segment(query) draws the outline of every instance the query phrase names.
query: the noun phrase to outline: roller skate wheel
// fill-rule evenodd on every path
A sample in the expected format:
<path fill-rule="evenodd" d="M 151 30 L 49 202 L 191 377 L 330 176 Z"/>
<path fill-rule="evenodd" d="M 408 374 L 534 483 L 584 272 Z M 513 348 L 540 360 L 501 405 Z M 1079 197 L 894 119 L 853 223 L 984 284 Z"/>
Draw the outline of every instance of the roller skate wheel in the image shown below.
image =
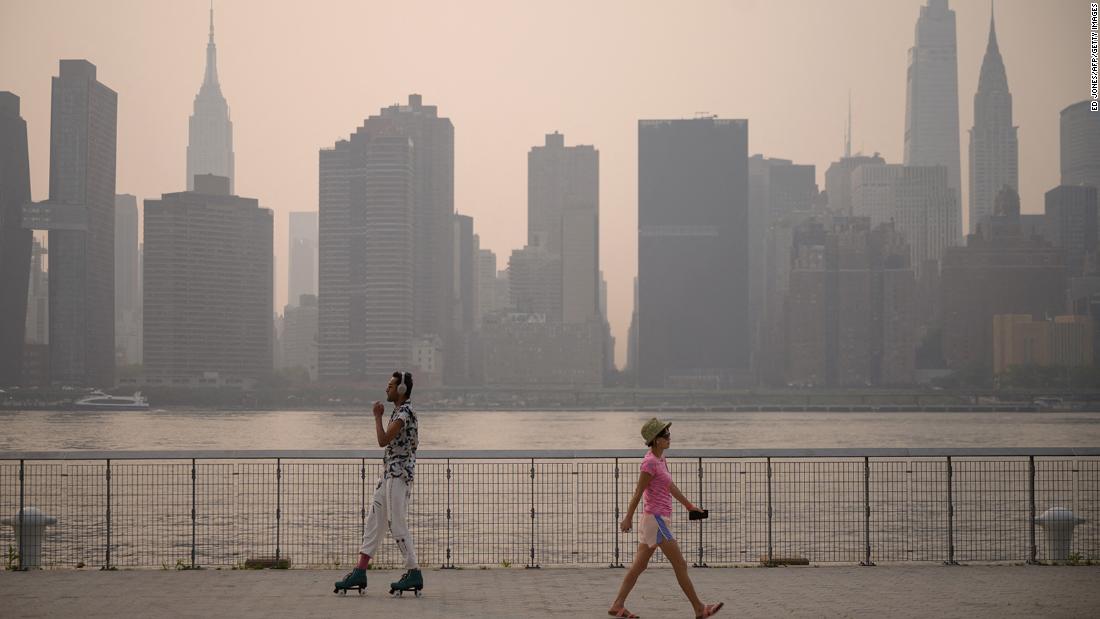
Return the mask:
<path fill-rule="evenodd" d="M 346 596 L 347 592 L 347 590 L 345 589 L 341 589 L 339 592 L 340 595 L 345 596 Z"/>
<path fill-rule="evenodd" d="M 360 596 L 364 596 L 366 593 L 365 588 L 361 587 L 359 587 L 358 592 Z"/>
<path fill-rule="evenodd" d="M 419 598 L 423 595 L 422 594 L 421 590 L 417 589 L 414 593 L 415 597 Z"/>

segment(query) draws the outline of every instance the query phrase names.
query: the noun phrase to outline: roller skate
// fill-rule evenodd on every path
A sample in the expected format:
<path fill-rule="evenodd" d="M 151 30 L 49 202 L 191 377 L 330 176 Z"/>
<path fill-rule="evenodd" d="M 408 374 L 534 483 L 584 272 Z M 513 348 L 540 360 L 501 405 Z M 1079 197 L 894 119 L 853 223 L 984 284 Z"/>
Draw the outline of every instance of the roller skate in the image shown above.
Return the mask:
<path fill-rule="evenodd" d="M 404 573 L 398 581 L 391 583 L 390 590 L 391 595 L 401 596 L 404 591 L 413 591 L 415 596 L 419 598 L 422 594 L 423 584 L 422 572 L 418 569 L 410 569 Z"/>
<path fill-rule="evenodd" d="M 346 595 L 348 590 L 358 589 L 359 595 L 365 595 L 365 591 L 367 586 L 367 578 L 365 569 L 355 568 L 345 576 L 343 580 L 335 582 L 334 593 L 338 593 L 341 595 Z"/>

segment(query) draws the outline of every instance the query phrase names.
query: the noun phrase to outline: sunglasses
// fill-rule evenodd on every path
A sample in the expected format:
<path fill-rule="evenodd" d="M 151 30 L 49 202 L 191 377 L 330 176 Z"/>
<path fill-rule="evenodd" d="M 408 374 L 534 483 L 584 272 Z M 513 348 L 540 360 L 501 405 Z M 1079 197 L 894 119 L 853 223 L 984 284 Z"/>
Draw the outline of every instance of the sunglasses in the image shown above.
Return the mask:
<path fill-rule="evenodd" d="M 665 430 L 664 430 L 656 436 L 655 436 L 653 440 L 648 443 L 648 445 L 652 445 L 658 438 L 670 439 L 670 430 L 666 428 Z"/>

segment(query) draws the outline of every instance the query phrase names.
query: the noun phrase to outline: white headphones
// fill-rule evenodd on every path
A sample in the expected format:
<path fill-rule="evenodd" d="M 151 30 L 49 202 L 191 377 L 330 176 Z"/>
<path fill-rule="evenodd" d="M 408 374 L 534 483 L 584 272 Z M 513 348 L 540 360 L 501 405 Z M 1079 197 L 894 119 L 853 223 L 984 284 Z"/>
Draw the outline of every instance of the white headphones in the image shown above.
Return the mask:
<path fill-rule="evenodd" d="M 407 372 L 402 371 L 398 373 L 400 374 L 399 383 L 396 388 L 398 395 L 403 395 L 407 392 L 408 388 L 406 384 L 409 376 Z"/>

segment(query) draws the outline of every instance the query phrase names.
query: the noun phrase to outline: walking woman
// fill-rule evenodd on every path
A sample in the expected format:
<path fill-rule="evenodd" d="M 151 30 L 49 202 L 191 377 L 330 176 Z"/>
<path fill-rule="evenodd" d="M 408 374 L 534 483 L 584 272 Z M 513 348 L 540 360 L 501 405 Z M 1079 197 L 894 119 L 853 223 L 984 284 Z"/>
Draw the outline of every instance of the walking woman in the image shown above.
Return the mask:
<path fill-rule="evenodd" d="M 724 603 L 704 605 L 699 598 L 689 577 L 687 565 L 669 525 L 672 509 L 671 501 L 673 497 L 691 512 L 702 511 L 691 503 L 672 481 L 664 455 L 670 444 L 670 422 L 664 422 L 652 417 L 642 428 L 641 433 L 649 450 L 641 463 L 639 480 L 628 508 L 620 526 L 623 532 L 631 531 L 635 511 L 644 494 L 644 508 L 639 527 L 639 544 L 633 564 L 625 576 L 617 596 L 608 612 L 612 617 L 627 618 L 640 617 L 626 609 L 625 601 L 658 546 L 672 565 L 679 585 L 692 605 L 697 619 L 712 617 L 722 608 Z"/>

